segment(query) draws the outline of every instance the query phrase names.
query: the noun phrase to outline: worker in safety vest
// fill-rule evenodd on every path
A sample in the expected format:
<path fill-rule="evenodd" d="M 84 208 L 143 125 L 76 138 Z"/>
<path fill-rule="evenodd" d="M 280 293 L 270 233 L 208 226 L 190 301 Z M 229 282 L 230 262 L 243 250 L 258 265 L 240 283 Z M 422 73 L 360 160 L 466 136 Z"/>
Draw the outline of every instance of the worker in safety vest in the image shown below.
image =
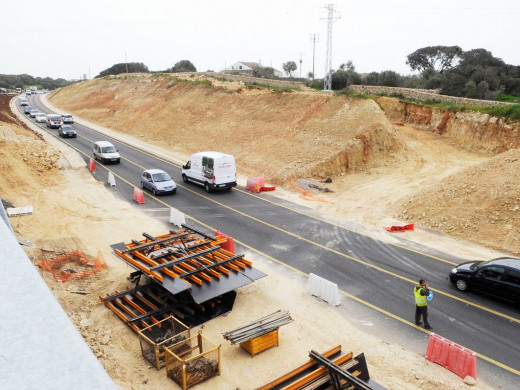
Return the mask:
<path fill-rule="evenodd" d="M 419 326 L 421 325 L 421 314 L 424 322 L 424 328 L 430 330 L 432 328 L 428 322 L 427 299 L 430 293 L 428 285 L 424 279 L 420 279 L 418 284 L 415 285 L 414 289 L 415 301 L 416 305 L 415 320 L 415 324 Z"/>

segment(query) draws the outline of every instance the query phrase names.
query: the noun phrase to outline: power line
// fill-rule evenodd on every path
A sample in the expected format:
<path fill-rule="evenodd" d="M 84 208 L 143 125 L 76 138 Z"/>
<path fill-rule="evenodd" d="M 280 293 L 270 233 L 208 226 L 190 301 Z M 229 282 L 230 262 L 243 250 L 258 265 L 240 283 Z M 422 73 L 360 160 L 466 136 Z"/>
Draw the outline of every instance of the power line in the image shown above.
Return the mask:
<path fill-rule="evenodd" d="M 318 43 L 319 39 L 319 34 L 310 34 L 311 36 L 311 41 L 313 44 L 313 60 L 312 77 L 314 80 L 315 76 L 315 71 L 314 67 L 315 61 L 315 46 L 317 41 Z"/>
<path fill-rule="evenodd" d="M 328 9 L 327 23 L 327 39 L 326 62 L 325 68 L 324 87 L 324 91 L 331 91 L 332 69 L 332 25 L 335 20 L 341 17 L 334 17 L 334 11 L 335 4 L 329 4 L 324 7 Z"/>

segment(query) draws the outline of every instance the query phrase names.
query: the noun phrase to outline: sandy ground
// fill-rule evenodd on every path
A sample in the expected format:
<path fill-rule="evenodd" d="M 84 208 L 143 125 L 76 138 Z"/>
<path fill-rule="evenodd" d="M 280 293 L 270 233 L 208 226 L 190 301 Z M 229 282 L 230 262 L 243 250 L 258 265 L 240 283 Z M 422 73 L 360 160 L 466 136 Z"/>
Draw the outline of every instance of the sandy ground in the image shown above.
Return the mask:
<path fill-rule="evenodd" d="M 97 296 L 129 287 L 130 283 L 126 278 L 132 270 L 112 254 L 108 245 L 140 237 L 143 231 L 159 235 L 169 228 L 166 220 L 148 215 L 135 204 L 128 204 L 113 196 L 108 187 L 94 180 L 85 167 L 76 167 L 73 156 L 66 160 L 62 153 L 15 121 L 0 122 L 0 165 L 3 170 L 16 173 L 11 177 L 0 177 L 1 196 L 20 206 L 31 204 L 35 210 L 32 215 L 12 218 L 11 222 L 18 236 L 34 244 L 25 250 L 33 261 L 50 256 L 57 247 L 73 240 L 88 253 L 95 254 L 99 249 L 107 262 L 108 270 L 78 281 L 59 283 L 46 273 L 41 272 L 48 285 L 116 384 L 122 389 L 156 389 L 177 386 L 166 378 L 164 370 L 156 371 L 142 358 L 137 336 L 100 302 Z M 306 294 L 306 277 L 247 252 L 246 257 L 269 276 L 239 290 L 233 311 L 226 316 L 212 320 L 203 327 L 204 335 L 222 346 L 222 375 L 194 387 L 198 389 L 252 389 L 281 375 L 307 360 L 308 350 L 324 351 L 338 344 L 355 353 L 365 352 L 372 378 L 390 389 L 468 389 L 459 377 L 424 359 L 422 353 L 409 352 L 391 340 L 374 337 L 362 331 L 355 323 L 359 321 L 348 299 L 343 299 L 340 307 L 335 308 Z M 335 192 L 302 196 L 298 191 L 280 188 L 275 195 L 301 203 L 342 220 L 357 222 L 373 227 L 372 232 L 381 239 L 396 240 L 381 228 L 398 221 L 394 216 L 396 202 L 414 195 L 419 190 L 463 168 L 483 162 L 485 158 L 454 149 L 432 134 L 418 133 L 410 128 L 397 126 L 396 130 L 410 152 L 421 157 L 399 167 L 381 167 L 366 174 L 333 177 L 333 182 L 326 185 Z M 280 345 L 252 358 L 246 352 L 224 340 L 221 333 L 280 309 L 289 310 L 294 321 L 280 329 Z M 432 231 L 418 229 L 406 238 L 432 244 L 432 240 L 440 249 L 448 246 L 462 257 L 489 257 L 495 255 L 494 251 L 447 237 Z M 417 331 L 416 337 L 427 346 L 427 335 Z M 493 388 L 478 380 L 473 388 L 489 389 Z"/>

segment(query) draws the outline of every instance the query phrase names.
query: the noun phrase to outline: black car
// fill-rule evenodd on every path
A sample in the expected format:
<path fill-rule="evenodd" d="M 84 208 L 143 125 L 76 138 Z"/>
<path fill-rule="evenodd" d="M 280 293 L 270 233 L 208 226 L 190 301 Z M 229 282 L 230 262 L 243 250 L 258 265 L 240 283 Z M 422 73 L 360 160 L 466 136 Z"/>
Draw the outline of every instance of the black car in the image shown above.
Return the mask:
<path fill-rule="evenodd" d="M 77 132 L 69 125 L 62 125 L 59 129 L 58 133 L 60 137 L 67 137 L 76 138 L 77 134 Z"/>
<path fill-rule="evenodd" d="M 25 106 L 24 109 L 24 113 L 26 114 L 30 114 L 30 113 L 32 109 L 30 106 Z"/>
<path fill-rule="evenodd" d="M 472 261 L 463 263 L 452 269 L 449 275 L 451 282 L 461 291 L 465 291 L 472 289 L 514 303 L 520 307 L 520 259 L 507 257 L 503 257 L 485 261 Z"/>

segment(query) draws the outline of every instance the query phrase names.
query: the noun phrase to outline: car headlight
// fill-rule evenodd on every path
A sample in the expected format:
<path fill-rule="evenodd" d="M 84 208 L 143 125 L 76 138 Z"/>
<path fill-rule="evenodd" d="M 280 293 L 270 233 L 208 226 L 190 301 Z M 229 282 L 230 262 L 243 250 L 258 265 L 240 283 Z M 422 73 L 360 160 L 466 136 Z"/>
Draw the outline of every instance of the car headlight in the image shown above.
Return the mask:
<path fill-rule="evenodd" d="M 457 272 L 457 268 L 453 268 L 451 271 L 452 274 L 456 274 Z"/>

